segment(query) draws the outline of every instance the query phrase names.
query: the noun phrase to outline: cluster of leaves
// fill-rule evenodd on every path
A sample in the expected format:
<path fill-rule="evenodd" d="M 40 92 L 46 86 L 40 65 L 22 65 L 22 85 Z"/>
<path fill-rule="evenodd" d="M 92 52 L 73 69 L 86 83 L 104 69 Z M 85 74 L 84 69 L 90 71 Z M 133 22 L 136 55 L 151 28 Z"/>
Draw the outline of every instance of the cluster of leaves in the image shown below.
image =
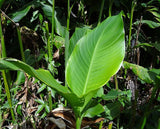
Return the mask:
<path fill-rule="evenodd" d="M 103 127 L 110 127 L 110 121 L 113 121 L 113 128 L 146 128 L 152 129 L 160 127 L 160 93 L 160 43 L 160 39 L 158 35 L 160 30 L 160 0 L 143 1 L 109 0 L 111 1 L 72 0 L 70 2 L 71 7 L 69 11 L 70 15 L 70 41 L 67 29 L 67 21 L 68 17 L 66 1 L 55 1 L 54 26 L 55 35 L 51 31 L 53 18 L 53 5 L 52 0 L 18 0 L 14 1 L 10 0 L 7 1 L 1 0 L 0 5 L 2 12 L 1 19 L 5 41 L 7 57 L 21 59 L 16 29 L 17 22 L 20 25 L 23 44 L 25 50 L 24 54 L 26 64 L 20 61 L 13 59 L 0 60 L 0 67 L 4 69 L 22 70 L 28 73 L 29 75 L 19 72 L 11 72 L 11 77 L 8 76 L 8 82 L 10 85 L 10 92 L 12 100 L 12 107 L 15 111 L 16 117 L 20 117 L 23 119 L 16 119 L 17 123 L 24 123 L 24 119 L 30 121 L 28 129 L 31 124 L 33 129 L 39 127 L 37 118 L 42 120 L 50 112 L 54 109 L 60 106 L 73 108 L 76 118 L 80 113 L 84 117 L 95 119 L 101 117 L 104 122 Z M 115 53 L 120 53 L 122 46 L 115 46 L 107 49 L 103 46 L 96 46 L 97 50 L 96 57 L 100 57 L 102 53 L 107 56 L 106 59 L 96 58 L 94 62 L 88 67 L 84 63 L 89 64 L 91 59 L 92 53 L 91 45 L 87 46 L 85 44 L 89 39 L 94 45 L 93 34 L 99 41 L 103 42 L 104 37 L 113 33 L 112 39 L 106 39 L 112 41 L 124 30 L 117 14 L 122 10 L 125 31 L 126 51 L 124 62 L 119 72 L 107 82 L 111 76 L 115 73 L 119 66 L 112 65 L 120 63 L 123 57 L 123 51 L 121 57 Z M 5 126 L 7 121 L 11 120 L 8 110 L 10 106 L 4 89 L 4 82 L 1 78 L 0 91 L 0 113 L 0 124 Z M 91 65 L 93 73 L 89 76 L 83 73 L 86 72 Z M 109 18 L 100 24 L 101 19 L 103 20 L 112 15 L 117 15 L 117 18 Z M 101 66 L 103 70 L 108 72 L 108 75 L 99 73 Z M 65 78 L 65 61 L 69 58 L 66 69 L 66 81 Z M 67 81 L 69 88 L 61 86 L 66 84 Z M 110 21 L 112 28 L 107 26 Z M 52 56 L 48 55 L 49 48 Z M 84 57 L 89 57 L 84 62 Z M 107 32 L 101 33 L 102 29 Z M 101 63 L 98 66 L 95 62 Z M 95 27 L 99 24 L 99 29 Z M 19 126 L 24 127 L 24 125 L 20 124 Z M 50 47 L 47 46 L 50 41 Z M 31 67 L 33 67 L 39 70 L 35 70 Z M 58 79 L 54 81 L 53 77 Z M 97 79 L 93 78 L 94 74 Z M 130 37 L 130 29 L 132 33 Z M 65 45 L 69 42 L 69 46 Z M 116 56 L 113 58 L 113 53 Z M 88 76 L 87 81 L 84 81 Z M 64 101 L 67 100 L 69 104 Z M 101 10 L 103 11 L 100 16 Z M 76 54 L 78 50 L 79 54 Z M 110 59 L 110 65 L 108 62 Z M 110 67 L 108 71 L 106 69 Z M 39 78 L 36 79 L 31 77 Z M 42 69 L 47 69 L 48 71 Z"/>

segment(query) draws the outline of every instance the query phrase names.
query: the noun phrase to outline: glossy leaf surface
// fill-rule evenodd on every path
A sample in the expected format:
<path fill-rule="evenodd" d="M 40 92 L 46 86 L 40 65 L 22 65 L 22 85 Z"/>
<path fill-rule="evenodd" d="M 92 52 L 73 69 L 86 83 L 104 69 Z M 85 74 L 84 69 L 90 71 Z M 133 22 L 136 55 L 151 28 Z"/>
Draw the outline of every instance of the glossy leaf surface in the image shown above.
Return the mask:
<path fill-rule="evenodd" d="M 148 69 L 145 68 L 141 66 L 135 64 L 129 63 L 125 61 L 123 63 L 124 68 L 129 69 L 131 69 L 135 75 L 137 75 L 139 78 L 147 83 L 152 83 L 153 82 L 151 78 L 150 77 Z"/>
<path fill-rule="evenodd" d="M 76 28 L 75 31 L 70 40 L 69 47 L 69 52 L 68 50 L 69 54 L 70 57 L 71 54 L 74 49 L 74 48 L 80 38 L 81 39 L 84 35 L 88 34 L 86 33 L 90 31 L 89 27 L 86 26 L 82 28 Z"/>
<path fill-rule="evenodd" d="M 88 93 L 101 87 L 109 80 L 111 76 L 115 74 L 119 69 L 122 63 L 123 57 L 124 59 L 125 49 L 125 43 L 124 36 L 123 21 L 121 16 L 119 13 L 119 15 L 108 18 L 97 27 L 79 40 L 74 49 L 68 61 L 66 71 L 66 78 L 69 86 L 73 93 L 74 93 L 79 97 L 81 97 Z"/>
<path fill-rule="evenodd" d="M 9 58 L 7 59 L 0 59 L 0 70 L 8 69 L 15 70 L 19 70 L 23 71 L 32 76 L 38 79 L 55 90 L 61 95 L 66 98 L 71 105 L 72 106 L 83 106 L 84 102 L 83 99 L 84 98 L 80 99 L 74 94 L 70 92 L 68 88 L 61 85 L 56 81 L 50 73 L 49 71 L 42 69 L 35 70 L 34 68 L 23 62 L 16 59 Z M 70 99 L 71 98 L 73 99 Z"/>
<path fill-rule="evenodd" d="M 12 17 L 11 17 L 14 22 L 18 22 L 24 17 L 27 15 L 31 7 L 31 6 L 32 5 L 28 6 L 25 8 L 18 11 L 14 13 L 13 13 Z"/>
<path fill-rule="evenodd" d="M 120 113 L 121 109 L 122 106 L 120 102 L 116 102 L 112 103 L 108 103 L 105 107 L 105 112 L 107 116 L 108 119 L 112 120 L 117 117 Z"/>

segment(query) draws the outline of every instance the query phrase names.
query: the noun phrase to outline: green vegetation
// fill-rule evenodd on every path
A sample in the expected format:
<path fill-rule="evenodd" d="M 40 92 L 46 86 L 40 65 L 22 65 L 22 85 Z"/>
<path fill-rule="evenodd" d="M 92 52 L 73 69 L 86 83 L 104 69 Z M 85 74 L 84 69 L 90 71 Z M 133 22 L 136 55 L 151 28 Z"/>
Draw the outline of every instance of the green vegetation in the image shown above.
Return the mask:
<path fill-rule="evenodd" d="M 33 129 L 50 128 L 61 128 L 59 129 L 71 128 L 82 129 L 80 128 L 97 129 L 107 128 L 110 129 L 159 129 L 160 125 L 160 36 L 159 38 L 160 30 L 160 0 L 147 1 L 105 0 L 98 1 L 72 0 L 65 1 L 45 0 L 28 0 L 6 1 L 2 0 L 0 3 L 1 10 L 0 39 L 1 37 L 0 52 L 0 68 L 1 72 L 0 77 L 0 124 L 1 128 L 29 128 Z"/>

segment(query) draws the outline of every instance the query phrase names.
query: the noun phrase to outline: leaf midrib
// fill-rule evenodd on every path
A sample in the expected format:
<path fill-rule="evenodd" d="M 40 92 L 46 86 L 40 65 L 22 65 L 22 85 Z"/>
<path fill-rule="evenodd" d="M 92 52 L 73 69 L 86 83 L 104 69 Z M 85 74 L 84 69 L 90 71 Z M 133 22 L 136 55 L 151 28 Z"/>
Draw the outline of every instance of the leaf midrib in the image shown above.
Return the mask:
<path fill-rule="evenodd" d="M 85 94 L 88 82 L 90 71 L 92 67 L 93 63 L 92 63 L 94 58 L 93 58 L 95 54 L 95 51 L 99 43 L 99 40 L 102 38 L 100 38 L 102 34 L 103 36 L 103 34 L 106 29 L 107 28 L 103 29 L 103 31 L 100 36 L 96 44 L 93 52 L 93 57 L 92 55 L 91 59 L 88 72 L 87 74 L 87 78 L 85 82 L 84 89 L 82 93 L 83 96 Z M 108 26 L 109 25 L 105 26 L 108 27 Z M 110 21 L 110 23 L 111 23 L 111 22 Z M 94 31 L 94 33 L 95 33 L 95 32 Z"/>

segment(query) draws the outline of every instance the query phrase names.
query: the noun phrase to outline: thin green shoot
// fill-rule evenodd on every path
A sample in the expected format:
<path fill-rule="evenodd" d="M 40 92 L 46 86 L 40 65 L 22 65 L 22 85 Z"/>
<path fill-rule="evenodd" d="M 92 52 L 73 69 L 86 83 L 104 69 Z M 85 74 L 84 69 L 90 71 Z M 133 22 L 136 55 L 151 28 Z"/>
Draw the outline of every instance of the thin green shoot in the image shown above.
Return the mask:
<path fill-rule="evenodd" d="M 101 121 L 99 127 L 99 129 L 102 129 L 103 123 L 103 121 Z"/>
<path fill-rule="evenodd" d="M 65 38 L 65 66 L 66 66 L 68 59 L 68 55 L 69 41 L 69 31 L 70 17 L 70 0 L 68 0 L 68 6 L 67 10 L 68 8 L 67 12 L 68 10 L 67 23 L 67 28 Z"/>
<path fill-rule="evenodd" d="M 54 39 L 54 20 L 55 8 L 55 0 L 51 1 L 53 2 L 52 9 L 52 33 L 51 31 L 52 35 L 51 33 L 52 37 L 52 42 Z"/>
<path fill-rule="evenodd" d="M 81 129 L 82 118 L 80 117 L 76 117 L 76 129 Z"/>
<path fill-rule="evenodd" d="M 100 24 L 102 15 L 103 10 L 104 6 L 104 4 L 105 0 L 102 0 L 100 11 L 99 15 L 98 24 Z"/>
<path fill-rule="evenodd" d="M 5 90 L 7 95 L 7 99 L 10 107 L 10 110 L 13 122 L 15 119 L 14 112 L 12 108 L 12 102 L 10 92 L 8 83 L 9 84 L 8 82 L 10 82 L 8 79 L 7 81 L 6 72 L 9 74 L 10 73 L 4 70 L 0 71 L 2 72 L 2 76 L 4 81 Z M 1 43 L 2 47 L 1 45 L 2 49 L 2 56 L 3 58 L 6 57 L 6 52 L 4 38 L 2 31 L 2 27 L 0 22 L 0 33 Z M 1 22 L 1 18 L 0 16 L 0 20 Z M 1 59 L 1 55 L 0 57 Z"/>
<path fill-rule="evenodd" d="M 18 38 L 19 42 L 21 55 L 23 63 L 24 61 L 25 63 L 25 58 L 23 49 L 23 45 L 21 36 L 19 24 L 17 22 L 16 26 Z"/>
<path fill-rule="evenodd" d="M 133 16 L 134 11 L 136 4 L 135 0 L 134 2 L 133 0 L 132 4 L 130 18 L 130 24 L 129 31 L 128 44 L 128 51 L 130 49 L 131 43 L 131 38 L 132 30 Z"/>
<path fill-rule="evenodd" d="M 113 122 L 110 122 L 108 126 L 108 129 L 112 129 Z"/>
<path fill-rule="evenodd" d="M 112 7 L 114 0 L 109 0 L 109 17 L 113 16 L 112 15 Z"/>
<path fill-rule="evenodd" d="M 0 35 L 1 43 L 2 53 L 2 57 L 6 57 L 6 49 L 4 39 L 4 35 L 3 37 L 1 22 L 0 24 Z M 1 21 L 1 17 L 0 20 Z"/>
<path fill-rule="evenodd" d="M 52 60 L 52 48 L 50 43 L 50 39 L 49 32 L 48 22 L 45 22 L 46 33 L 47 43 L 48 57 L 48 62 L 51 62 Z"/>
<path fill-rule="evenodd" d="M 118 90 L 119 88 L 118 89 L 118 84 L 117 75 L 115 73 L 114 77 L 115 83 L 115 89 Z"/>
<path fill-rule="evenodd" d="M 52 109 L 52 104 L 53 106 L 52 101 L 51 90 L 49 90 L 48 96 L 49 106 L 50 112 Z"/>
<path fill-rule="evenodd" d="M 67 7 L 68 11 L 67 22 L 67 31 L 69 31 L 70 18 L 70 0 L 68 0 L 68 7 L 67 5 L 68 9 Z"/>
<path fill-rule="evenodd" d="M 146 124 L 147 117 L 145 115 L 143 121 L 143 122 L 141 126 L 141 129 L 145 129 L 144 128 Z"/>
<path fill-rule="evenodd" d="M 3 115 L 1 110 L 1 106 L 0 108 L 0 129 L 2 126 L 3 119 L 2 115 Z M 2 95 L 2 87 L 1 78 L 0 81 L 0 98 L 2 98 L 1 93 Z M 0 57 L 1 59 L 1 55 L 0 53 Z"/>
<path fill-rule="evenodd" d="M 7 95 L 7 99 L 10 107 L 11 117 L 12 115 L 12 120 L 15 121 L 14 110 L 13 112 L 12 106 L 12 102 L 10 93 L 9 86 L 7 81 L 6 74 L 4 70 L 2 70 L 2 74 L 4 82 L 5 90 Z"/>

